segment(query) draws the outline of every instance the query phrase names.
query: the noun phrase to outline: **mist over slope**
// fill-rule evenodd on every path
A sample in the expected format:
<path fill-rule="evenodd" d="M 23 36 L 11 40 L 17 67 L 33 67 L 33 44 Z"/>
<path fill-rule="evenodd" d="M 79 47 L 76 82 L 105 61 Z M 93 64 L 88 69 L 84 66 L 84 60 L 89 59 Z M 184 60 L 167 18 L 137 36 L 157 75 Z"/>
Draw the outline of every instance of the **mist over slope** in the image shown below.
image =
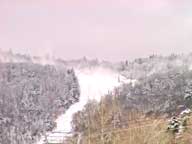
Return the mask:
<path fill-rule="evenodd" d="M 119 62 L 112 62 L 103 60 L 95 59 L 86 59 L 88 58 L 84 57 L 81 59 L 70 60 L 62 59 L 58 59 L 52 56 L 48 55 L 46 55 L 42 57 L 27 55 L 22 54 L 14 53 L 10 50 L 11 51 L 4 51 L 0 49 L 0 62 L 23 63 L 21 62 L 30 63 L 35 63 L 43 65 L 52 65 L 60 67 L 66 67 L 73 68 L 73 67 L 77 69 L 90 68 L 98 67 L 109 68 L 113 70 L 116 70 L 120 72 L 125 76 L 129 78 L 136 79 L 138 79 L 144 77 L 149 76 L 156 73 L 165 73 L 169 71 L 170 70 L 176 69 L 181 71 L 185 68 L 191 70 L 192 68 L 192 53 L 186 54 L 181 54 L 179 55 L 173 54 L 166 56 L 156 55 L 152 55 L 148 57 L 142 58 L 138 58 L 134 60 L 128 61 L 130 60 L 123 60 Z"/>
<path fill-rule="evenodd" d="M 88 101 L 93 100 L 100 101 L 102 96 L 103 96 L 114 89 L 116 87 L 117 87 L 123 83 L 121 82 L 126 82 L 124 78 L 123 77 L 119 75 L 119 73 L 108 68 L 99 67 L 95 67 L 93 68 L 89 68 L 75 69 L 76 75 L 78 79 L 80 87 L 81 94 L 80 95 L 79 102 L 78 102 L 74 104 L 62 115 L 56 120 L 57 126 L 54 130 L 46 135 L 47 137 L 47 141 L 50 143 L 62 143 L 65 138 L 70 134 L 73 134 L 72 127 L 71 123 L 73 118 L 73 115 L 79 111 L 83 110 Z M 38 144 L 42 144 L 43 139 Z M 65 132 L 63 133 L 58 133 L 60 132 Z"/>

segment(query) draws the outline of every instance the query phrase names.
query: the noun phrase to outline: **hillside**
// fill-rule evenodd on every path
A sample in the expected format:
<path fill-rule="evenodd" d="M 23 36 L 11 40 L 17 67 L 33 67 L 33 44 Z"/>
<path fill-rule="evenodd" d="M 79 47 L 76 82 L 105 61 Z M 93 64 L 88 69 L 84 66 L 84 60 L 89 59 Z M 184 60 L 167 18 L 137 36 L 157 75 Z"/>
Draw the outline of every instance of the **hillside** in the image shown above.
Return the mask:
<path fill-rule="evenodd" d="M 59 70 L 52 66 L 47 65 L 43 66 L 38 64 L 28 63 L 0 63 L 0 144 L 32 144 L 36 142 L 46 131 L 51 131 L 55 126 L 55 120 L 58 116 L 66 111 L 69 107 L 69 106 L 78 101 L 79 97 L 79 87 L 78 82 L 73 70 L 69 70 L 65 69 Z"/>
<path fill-rule="evenodd" d="M 187 70 L 191 70 L 192 68 L 192 54 L 190 53 L 188 54 L 182 54 L 178 55 L 174 54 L 166 56 L 156 55 L 152 55 L 148 57 L 144 58 L 138 58 L 132 61 L 130 61 L 126 60 L 119 63 L 115 66 L 122 74 L 129 78 L 138 79 L 147 77 L 153 74 L 163 73 L 167 73 L 170 71 L 175 71 L 180 73 Z"/>
<path fill-rule="evenodd" d="M 58 131 L 63 131 L 72 132 L 73 136 L 66 139 L 67 144 L 73 143 L 86 144 L 88 139 L 93 142 L 103 143 L 103 140 L 110 144 L 114 138 L 116 143 L 140 143 L 144 142 L 148 144 L 155 143 L 156 138 L 165 139 L 165 141 L 159 140 L 159 144 L 168 144 L 173 141 L 173 137 L 166 133 L 161 133 L 161 131 L 165 132 L 168 120 L 171 116 L 178 115 L 181 111 L 191 107 L 191 100 L 186 101 L 185 97 L 187 93 L 191 96 L 192 90 L 192 76 L 191 65 L 192 55 L 172 55 L 164 57 L 155 55 L 145 58 L 140 58 L 133 61 L 127 61 L 114 63 L 105 61 L 83 59 L 65 61 L 48 57 L 43 58 L 2 52 L 0 55 L 0 59 L 3 63 L 0 64 L 0 75 L 1 101 L 0 127 L 2 131 L 0 144 L 9 143 L 13 144 L 20 143 L 27 143 L 31 144 L 37 142 L 40 137 L 45 135 L 48 130 L 51 136 L 56 136 L 51 132 Z M 153 137 L 154 132 L 159 136 L 152 140 L 148 137 Z M 64 136 L 58 135 L 63 141 Z M 79 102 L 80 96 L 80 89 L 82 100 Z M 138 128 L 136 132 L 134 127 Z M 149 128 L 147 124 L 151 124 Z M 127 140 L 123 141 L 124 137 Z M 45 65 L 48 63 L 52 65 Z M 129 131 L 130 128 L 134 130 Z"/>
<path fill-rule="evenodd" d="M 82 111 L 78 112 L 74 115 L 72 124 L 73 126 L 74 136 L 67 140 L 68 143 L 75 143 L 84 144 L 88 143 L 97 144 L 104 143 L 108 144 L 115 143 L 121 143 L 151 144 L 155 143 L 162 144 L 174 144 L 175 139 L 170 133 L 166 131 L 168 121 L 171 116 L 176 116 L 185 109 L 191 107 L 192 78 L 191 63 L 191 55 L 182 55 L 184 56 L 170 55 L 172 56 L 162 57 L 157 56 L 136 60 L 130 63 L 126 62 L 123 64 L 115 65 L 115 66 L 121 74 L 128 78 L 137 79 L 136 83 L 124 84 L 116 88 L 103 97 L 100 102 L 94 101 L 95 100 L 89 102 Z M 190 137 L 185 137 L 185 139 L 178 138 L 179 144 L 189 144 Z M 190 98 L 185 100 L 187 94 Z M 191 134 L 190 131 L 183 136 Z M 123 65 L 123 69 L 120 68 Z"/>

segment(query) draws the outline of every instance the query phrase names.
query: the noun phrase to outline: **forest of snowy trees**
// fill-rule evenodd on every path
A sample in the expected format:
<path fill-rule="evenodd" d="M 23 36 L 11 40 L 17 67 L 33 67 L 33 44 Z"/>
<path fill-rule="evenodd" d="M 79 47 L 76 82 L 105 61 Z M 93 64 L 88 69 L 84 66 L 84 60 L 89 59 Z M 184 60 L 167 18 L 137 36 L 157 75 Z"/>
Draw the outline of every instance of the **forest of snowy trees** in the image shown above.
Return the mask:
<path fill-rule="evenodd" d="M 113 131 L 120 131 L 125 128 L 129 128 L 132 124 L 128 121 L 137 121 L 140 119 L 146 119 L 151 117 L 160 118 L 167 118 L 178 115 L 179 113 L 188 108 L 191 108 L 192 104 L 192 78 L 191 63 L 192 55 L 171 55 L 166 57 L 158 56 L 150 56 L 149 58 L 137 59 L 131 62 L 126 61 L 115 65 L 115 69 L 116 69 L 123 75 L 128 78 L 137 80 L 137 82 L 135 83 L 124 84 L 119 87 L 115 88 L 114 92 L 110 92 L 104 96 L 101 102 L 94 101 L 90 101 L 81 112 L 76 113 L 73 118 L 73 123 L 72 123 L 74 132 L 81 135 L 81 140 L 83 144 L 88 143 L 88 138 L 93 144 L 102 142 L 111 143 L 127 143 L 128 141 L 122 139 L 122 134 L 120 133 L 114 134 Z M 141 136 L 148 135 L 145 129 L 137 138 L 133 139 L 135 134 L 143 131 L 141 130 L 132 133 L 132 143 L 138 143 L 139 138 L 145 138 Z M 68 140 L 68 143 L 74 144 L 78 140 L 75 134 L 73 138 Z M 171 143 L 171 138 L 165 142 L 162 139 L 158 141 L 158 144 L 164 143 L 168 144 Z M 154 131 L 153 127 L 150 136 L 154 135 L 158 130 Z M 120 138 L 118 142 L 114 140 L 116 137 Z M 145 142 L 141 140 L 139 143 L 145 143 Z M 104 132 L 104 135 L 102 135 L 102 128 Z M 147 143 L 153 143 L 151 140 Z M 161 128 L 165 126 L 158 126 Z M 127 138 L 129 133 L 127 132 Z"/>
<path fill-rule="evenodd" d="M 58 115 L 64 113 L 69 107 L 69 106 L 78 101 L 79 95 L 79 87 L 77 79 L 73 70 L 57 69 L 55 67 L 47 65 L 43 66 L 38 64 L 28 63 L 0 63 L 0 144 L 30 144 L 34 143 L 47 131 L 51 131 L 55 126 L 54 122 Z"/>
<path fill-rule="evenodd" d="M 188 54 L 179 54 L 181 55 L 172 54 L 168 56 L 154 55 L 144 58 L 138 58 L 132 61 L 130 61 L 126 60 L 116 64 L 115 67 L 117 69 L 122 72 L 122 74 L 129 78 L 138 79 L 150 76 L 151 75 L 157 73 L 166 73 L 172 71 L 176 71 L 181 73 L 185 71 L 186 70 L 191 70 L 192 68 L 192 53 Z"/>
<path fill-rule="evenodd" d="M 0 139 L 0 144 L 32 144 L 38 141 L 38 139 L 48 131 L 52 131 L 56 125 L 55 121 L 58 116 L 66 111 L 71 105 L 79 100 L 80 94 L 78 80 L 72 68 L 83 69 L 90 69 L 95 70 L 100 67 L 108 68 L 122 75 L 128 79 L 136 80 L 134 83 L 123 84 L 107 94 L 103 97 L 101 102 L 91 101 L 85 106 L 85 108 L 74 115 L 72 123 L 73 130 L 75 134 L 81 134 L 82 138 L 87 137 L 88 132 L 92 131 L 93 133 L 101 130 L 103 125 L 110 127 L 112 125 L 119 129 L 127 127 L 129 119 L 137 119 L 148 116 L 167 117 L 176 115 L 186 108 L 191 108 L 192 104 L 192 54 L 184 55 L 172 55 L 164 57 L 155 55 L 145 58 L 140 58 L 133 61 L 126 61 L 114 63 L 105 61 L 93 60 L 89 60 L 85 57 L 81 59 L 68 61 L 57 59 L 51 59 L 48 57 L 45 59 L 10 53 L 0 53 Z M 69 144 L 77 142 L 77 135 L 73 137 L 69 138 Z M 51 61 L 51 65 L 45 64 Z M 102 112 L 104 115 L 102 120 L 101 118 Z"/>

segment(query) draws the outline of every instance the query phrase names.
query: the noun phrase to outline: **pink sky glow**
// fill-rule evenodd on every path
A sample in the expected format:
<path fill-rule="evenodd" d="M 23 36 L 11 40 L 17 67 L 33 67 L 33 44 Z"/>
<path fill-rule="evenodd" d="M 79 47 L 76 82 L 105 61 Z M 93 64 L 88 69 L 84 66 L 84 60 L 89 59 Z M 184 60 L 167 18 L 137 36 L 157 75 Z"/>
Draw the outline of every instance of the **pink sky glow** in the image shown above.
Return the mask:
<path fill-rule="evenodd" d="M 8 50 L 10 48 L 14 51 L 22 53 L 30 53 L 34 55 L 42 55 L 49 54 L 66 59 L 79 58 L 85 56 L 92 58 L 98 58 L 115 61 L 125 59 L 132 59 L 136 57 L 141 57 L 156 53 L 163 54 L 168 54 L 174 52 L 178 53 L 182 52 L 187 53 L 192 50 L 192 26 L 192 1 L 188 0 L 0 0 L 0 48 Z"/>

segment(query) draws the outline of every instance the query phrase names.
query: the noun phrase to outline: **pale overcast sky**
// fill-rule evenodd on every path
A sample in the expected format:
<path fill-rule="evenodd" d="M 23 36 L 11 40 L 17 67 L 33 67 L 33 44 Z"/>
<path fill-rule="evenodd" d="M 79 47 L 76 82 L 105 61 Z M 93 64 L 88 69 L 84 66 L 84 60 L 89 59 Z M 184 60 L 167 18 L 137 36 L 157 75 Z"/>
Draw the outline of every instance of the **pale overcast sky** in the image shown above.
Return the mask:
<path fill-rule="evenodd" d="M 116 61 L 117 60 L 128 59 L 132 59 L 136 57 L 143 57 L 152 54 L 168 54 L 173 52 L 178 53 L 182 52 L 185 53 L 192 51 L 192 0 L 0 0 L 0 48 L 5 49 L 11 48 L 14 51 L 36 55 L 52 54 L 57 57 L 61 57 L 65 59 L 79 58 L 80 57 L 86 56 L 90 58 L 97 58 Z"/>

